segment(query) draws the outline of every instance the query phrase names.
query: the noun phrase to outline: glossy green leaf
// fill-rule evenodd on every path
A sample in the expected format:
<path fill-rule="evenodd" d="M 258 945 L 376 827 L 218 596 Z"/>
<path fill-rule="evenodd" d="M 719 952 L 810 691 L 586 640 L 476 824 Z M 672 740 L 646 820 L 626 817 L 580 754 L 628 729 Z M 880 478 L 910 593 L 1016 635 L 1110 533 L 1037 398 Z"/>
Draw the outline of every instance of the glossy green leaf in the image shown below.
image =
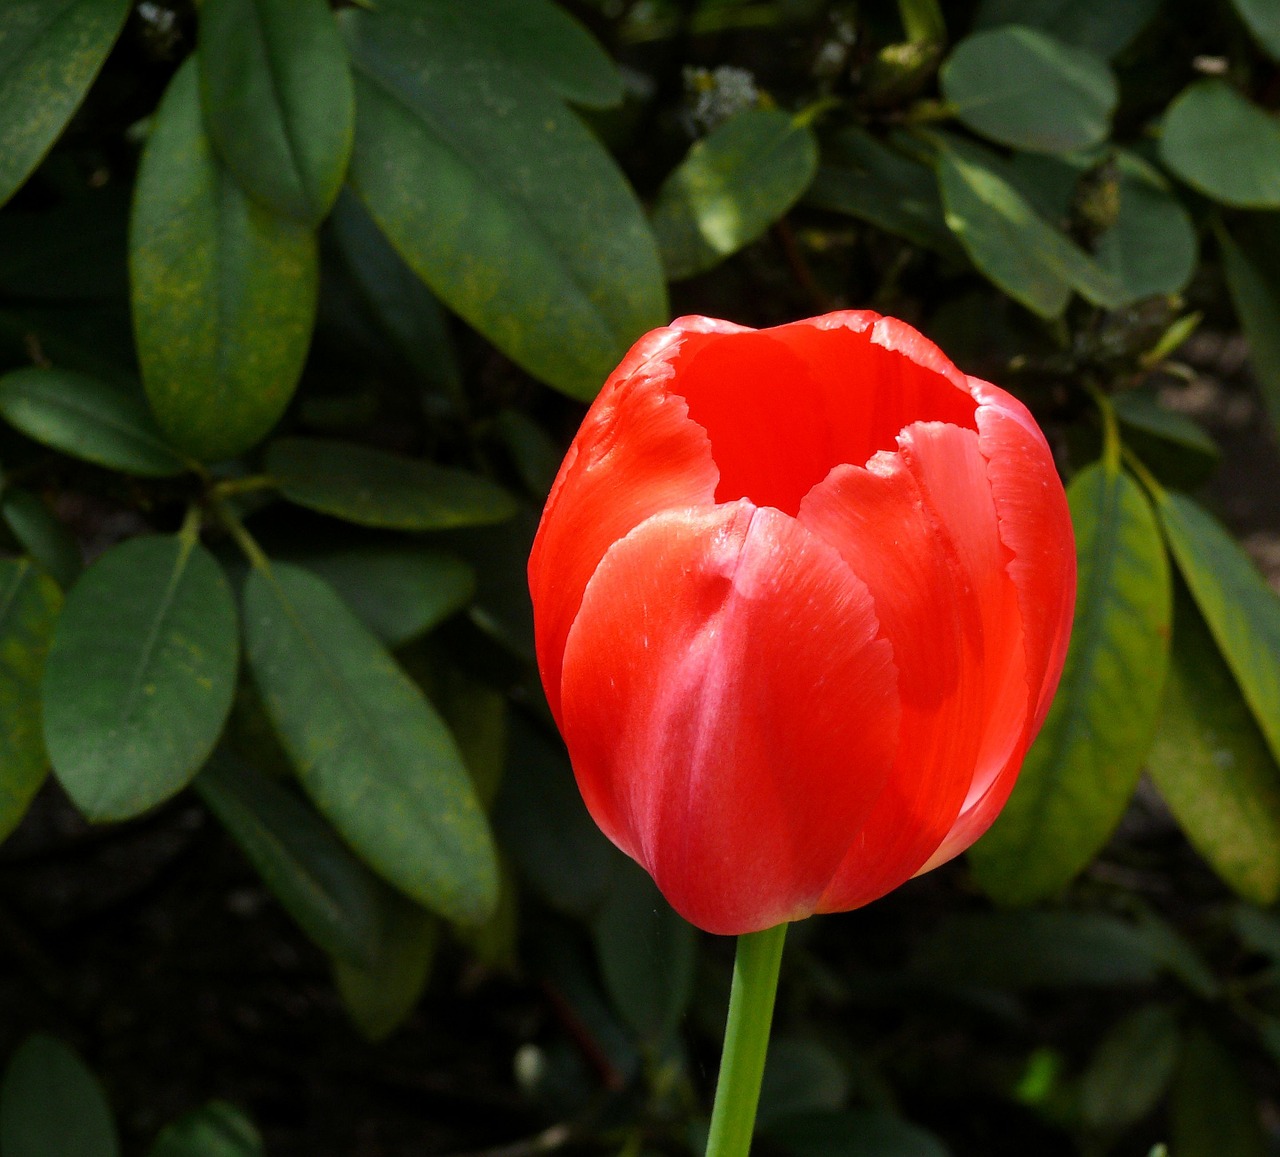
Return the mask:
<path fill-rule="evenodd" d="M 1280 62 L 1280 9 L 1270 0 L 1233 0 L 1234 7 L 1247 26 L 1257 42 L 1272 59 Z"/>
<path fill-rule="evenodd" d="M 507 767 L 494 810 L 494 822 L 504 848 L 538 896 L 555 910 L 580 919 L 591 917 L 601 908 L 626 860 L 595 826 L 578 792 L 568 760 L 560 743 L 545 735 L 518 712 L 512 712 Z"/>
<path fill-rule="evenodd" d="M 321 439 L 283 438 L 269 445 L 265 469 L 289 501 L 364 526 L 410 530 L 435 530 L 500 522 L 512 516 L 517 508 L 513 497 L 486 477 L 352 443 Z"/>
<path fill-rule="evenodd" d="M 1259 1119 L 1256 1098 L 1229 1051 L 1202 1028 L 1189 1033 L 1176 1073 L 1170 1099 L 1170 1143 L 1172 1152 L 1179 1157 L 1264 1157 L 1270 1150 Z"/>
<path fill-rule="evenodd" d="M 47 761 L 41 727 L 41 681 L 44 662 L 62 601 L 57 585 L 26 559 L 0 559 L 0 839 L 5 838 L 17 826 L 46 775 Z"/>
<path fill-rule="evenodd" d="M 206 768 L 195 778 L 194 787 L 263 878 L 264 882 L 307 935 L 328 955 L 355 965 L 368 965 L 375 949 L 383 883 L 372 875 L 312 808 L 284 783 L 239 763 L 225 754 L 216 753 Z"/>
<path fill-rule="evenodd" d="M 527 371 L 574 396 L 590 399 L 630 345 L 644 331 L 667 320 L 665 293 L 656 245 L 633 191 L 601 145 L 549 91 L 498 61 L 454 59 L 445 44 L 414 34 L 402 21 L 347 10 L 342 24 L 357 68 L 358 120 L 350 180 L 378 224 L 413 270 L 451 308 Z"/>
<path fill-rule="evenodd" d="M 692 998 L 697 937 L 696 930 L 671 909 L 644 870 L 629 862 L 617 875 L 605 903 L 592 922 L 592 931 L 603 980 L 614 1006 L 650 1050 L 660 1049 L 676 1030 Z"/>
<path fill-rule="evenodd" d="M 218 563 L 201 545 L 182 536 L 143 536 L 116 545 L 89 568 L 68 595 L 46 662 L 43 685 L 45 743 L 57 778 L 77 806 L 92 821 L 133 817 L 176 793 L 189 782 L 207 758 L 225 723 L 234 693 L 238 661 L 236 613 L 230 589 Z"/>
<path fill-rule="evenodd" d="M 0 376 L 0 413 L 13 426 L 36 441 L 73 456 L 126 473 L 147 476 L 170 476 L 187 470 L 188 462 L 166 442 L 141 394 L 133 394 L 86 375 L 69 370 L 28 367 Z"/>
<path fill-rule="evenodd" d="M 1258 904 L 1270 904 L 1280 897 L 1280 770 L 1201 616 L 1185 597 L 1177 602 L 1172 657 L 1162 717 L 1148 764 L 1148 772 L 1192 845 L 1235 891 Z"/>
<path fill-rule="evenodd" d="M 1178 177 L 1216 201 L 1237 208 L 1280 208 L 1280 119 L 1252 103 L 1223 79 L 1207 78 L 1193 82 L 1167 107 L 1159 146 L 1161 159 Z"/>
<path fill-rule="evenodd" d="M 1089 51 L 1073 47 L 1030 27 L 1011 25 L 974 33 L 959 42 L 938 73 L 942 94 L 960 121 L 972 130 L 1000 144 L 1031 151 L 1064 154 L 1095 145 L 1108 138 L 1110 119 L 1118 100 L 1118 87 L 1105 61 Z"/>
<path fill-rule="evenodd" d="M 1114 278 L 1122 290 L 1116 305 L 1129 304 L 1150 296 L 1182 293 L 1189 282 L 1196 265 L 1198 249 L 1196 231 L 1188 212 L 1158 172 L 1134 154 L 1121 151 L 1117 156 L 1119 175 L 1119 214 L 1113 226 L 1096 239 L 1095 250 L 1097 264 Z"/>
<path fill-rule="evenodd" d="M 1092 1128 L 1118 1131 L 1140 1120 L 1155 1108 L 1172 1076 L 1179 1049 L 1180 1033 L 1176 1014 L 1168 1006 L 1153 1004 L 1141 1007 L 1112 1026 L 1098 1048 L 1082 1077 L 1080 1087 L 1080 1110 L 1085 1123 Z"/>
<path fill-rule="evenodd" d="M 255 569 L 245 582 L 244 599 L 246 652 L 264 701 L 307 793 L 364 861 L 408 895 L 445 916 L 463 923 L 483 922 L 497 901 L 496 856 L 485 820 L 453 738 L 433 708 L 385 650 L 322 580 L 295 566 L 275 564 L 269 573 Z"/>
<path fill-rule="evenodd" d="M 1043 318 L 1061 315 L 1074 288 L 1095 304 L 1111 305 L 1124 298 L 1121 286 L 1061 232 L 1045 222 L 991 161 L 986 152 L 953 138 L 943 141 L 936 166 L 947 222 L 979 270 L 999 288 Z"/>
<path fill-rule="evenodd" d="M 381 1041 L 405 1020 L 419 1000 L 428 979 L 439 937 L 439 920 L 404 897 L 390 890 L 384 892 L 379 914 L 379 928 L 373 960 L 363 968 L 335 960 L 334 973 L 338 989 L 349 1014 L 362 1034 L 371 1041 Z"/>
<path fill-rule="evenodd" d="M 1007 24 L 1027 25 L 1045 32 L 1066 43 L 1110 59 L 1124 50 L 1151 20 L 1160 7 L 1160 0 L 1126 0 L 1122 4 L 1111 0 L 981 0 L 974 21 L 975 28 L 985 29 Z"/>
<path fill-rule="evenodd" d="M 1138 780 L 1158 722 L 1168 660 L 1171 619 L 1171 577 L 1156 518 L 1142 490 L 1124 473 L 1098 463 L 1077 474 L 1068 489 L 1077 546 L 1078 588 L 1074 626 L 1060 687 L 1041 731 L 1028 754 L 1012 796 L 990 831 L 969 853 L 977 881 L 993 897 L 1005 903 L 1024 903 L 1050 896 L 1061 890 L 1099 851 L 1122 816 Z"/>
<path fill-rule="evenodd" d="M 261 1136 L 249 1117 L 237 1108 L 225 1102 L 214 1100 L 180 1118 L 161 1131 L 149 1153 L 149 1157 L 264 1157 L 265 1152 Z"/>
<path fill-rule="evenodd" d="M 204 0 L 199 10 L 198 60 L 204 122 L 218 153 L 246 193 L 270 210 L 314 227 L 328 213 L 340 189 L 352 148 L 355 113 L 353 83 L 347 57 L 329 5 L 322 0 Z"/>
<path fill-rule="evenodd" d="M 119 34 L 131 6 L 128 0 L 12 0 L 0 7 L 0 205 L 7 201 L 39 164 L 85 96 Z"/>
<path fill-rule="evenodd" d="M 1160 494 L 1158 508 L 1165 535 L 1181 572 L 1276 759 L 1280 760 L 1280 629 L 1280 599 L 1267 585 L 1247 555 L 1220 523 L 1190 499 L 1173 491 Z"/>
<path fill-rule="evenodd" d="M 975 912 L 947 918 L 923 940 L 909 964 L 912 972 L 937 984 L 1020 989 L 1067 986 L 1125 986 L 1151 983 L 1165 963 L 1142 930 L 1119 918 L 1098 912 L 1043 911 Z"/>
<path fill-rule="evenodd" d="M 591 33 L 561 6 L 548 0 L 473 0 L 463 7 L 454 0 L 379 0 L 373 7 L 413 21 L 413 31 L 443 44 L 456 60 L 479 59 L 486 63 L 498 61 L 546 85 L 568 101 L 585 107 L 602 108 L 618 104 L 624 96 L 620 71 Z"/>
<path fill-rule="evenodd" d="M 36 1033 L 26 1038 L 10 1059 L 0 1086 L 0 1153 L 7 1157 L 118 1157 L 120 1150 L 115 1125 L 101 1084 L 72 1048 L 55 1037 Z"/>
<path fill-rule="evenodd" d="M 1238 319 L 1249 345 L 1250 359 L 1256 380 L 1266 402 L 1275 429 L 1280 432 L 1280 278 L 1265 261 L 1260 261 L 1258 251 L 1247 251 L 1222 229 L 1218 234 L 1226 283 Z"/>
<path fill-rule="evenodd" d="M 748 108 L 727 119 L 693 147 L 661 186 L 651 217 L 667 276 L 675 281 L 704 272 L 755 240 L 792 207 L 811 182 L 817 169 L 817 146 L 811 128 L 777 109 Z"/>
<path fill-rule="evenodd" d="M 157 112 L 138 175 L 130 238 L 130 267 L 135 338 L 146 391 L 160 425 L 178 447 L 199 458 L 214 461 L 233 456 L 254 445 L 277 421 L 294 392 L 307 351 L 316 307 L 318 264 L 315 238 L 305 225 L 276 215 L 249 199 L 215 156 L 202 122 L 195 63 L 192 59 L 175 74 Z"/>
<path fill-rule="evenodd" d="M 0 514 L 25 552 L 48 573 L 61 588 L 68 589 L 83 571 L 83 560 L 78 542 L 68 529 L 50 510 L 42 499 L 29 491 L 8 487 L 0 500 Z"/>
<path fill-rule="evenodd" d="M 880 1109 L 859 1109 L 836 1113 L 816 1113 L 788 1118 L 774 1124 L 768 1131 L 769 1141 L 787 1157 L 949 1157 L 949 1150 L 935 1135 Z"/>
<path fill-rule="evenodd" d="M 375 225 L 364 206 L 347 187 L 339 197 L 329 223 L 357 288 L 396 353 L 422 380 L 448 398 L 459 399 L 463 393 L 462 378 L 444 312 L 438 300 L 407 265 Z"/>
<path fill-rule="evenodd" d="M 944 218 L 937 179 L 929 167 L 882 142 L 861 128 L 852 126 L 842 129 L 825 146 L 820 167 L 805 197 L 806 203 L 832 211 L 846 213 L 914 243 L 948 255 L 961 255 Z"/>
<path fill-rule="evenodd" d="M 472 568 L 451 554 L 412 543 L 361 547 L 296 557 L 295 561 L 321 577 L 333 587 L 359 619 L 388 647 L 396 648 L 425 633 L 469 603 L 475 591 L 475 576 Z"/>
<path fill-rule="evenodd" d="M 1195 455 L 1216 462 L 1220 457 L 1220 451 L 1215 441 L 1195 420 L 1179 412 L 1165 408 L 1160 402 L 1156 391 L 1140 387 L 1112 397 L 1112 405 L 1121 424 L 1128 429 L 1157 438 L 1176 447 L 1183 453 Z"/>

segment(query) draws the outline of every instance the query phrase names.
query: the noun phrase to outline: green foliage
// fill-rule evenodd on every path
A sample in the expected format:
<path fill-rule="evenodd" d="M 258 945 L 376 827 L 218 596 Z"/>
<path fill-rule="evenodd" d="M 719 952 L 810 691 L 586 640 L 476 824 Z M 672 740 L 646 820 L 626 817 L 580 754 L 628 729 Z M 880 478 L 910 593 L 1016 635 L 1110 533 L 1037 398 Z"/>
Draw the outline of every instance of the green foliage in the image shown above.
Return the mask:
<path fill-rule="evenodd" d="M 140 1105 L 112 1036 L 129 1017 L 97 977 L 64 982 L 78 929 L 105 925 L 124 947 L 135 924 L 177 953 L 185 933 L 112 907 L 108 921 L 37 910 L 9 880 L 47 867 L 40 840 L 75 829 L 47 887 L 72 896 L 93 848 L 173 837 L 186 848 L 154 887 L 194 887 L 217 847 L 279 902 L 304 955 L 304 994 L 380 1042 L 428 1000 L 442 1063 L 499 1084 L 467 1103 L 471 1135 L 430 1140 L 451 1151 L 506 1146 L 514 1055 L 521 1129 L 568 1126 L 517 1144 L 669 1153 L 695 1149 L 729 980 L 727 955 L 686 926 L 590 821 L 540 695 L 524 564 L 569 434 L 617 360 L 673 308 L 761 326 L 828 309 L 872 307 L 916 321 L 964 369 L 1018 392 L 1044 427 L 1068 483 L 1081 573 L 1076 627 L 1061 688 L 1005 811 L 968 860 L 858 914 L 793 929 L 760 1120 L 769 1151 L 793 1157 L 1006 1152 L 1144 1153 L 1166 1138 L 1175 1156 L 1263 1153 L 1280 1045 L 1280 602 L 1239 542 L 1268 543 L 1275 458 L 1246 446 L 1248 396 L 1199 407 L 1196 374 L 1231 376 L 1205 353 L 1239 328 L 1273 432 L 1280 428 L 1280 138 L 1274 86 L 1280 27 L 1267 0 L 1187 7 L 1164 0 L 902 0 L 895 6 L 812 0 L 471 0 L 204 0 L 193 8 L 103 0 L 0 2 L 0 835 L 7 838 L 0 931 L 33 990 L 22 1016 L 71 1025 L 119 1105 L 124 1150 L 162 1157 L 247 1157 L 267 1150 L 251 1118 L 211 1094 L 254 1105 L 259 1088 L 192 1089 L 168 1117 Z M 65 1043 L 13 1034 L 0 1096 L 0 1156 L 111 1157 L 119 1144 L 101 1087 Z M 240 1033 L 203 1010 L 171 1033 L 177 1050 Z M 372 1051 L 342 1069 L 385 1076 L 400 1064 Z M 1242 452 L 1257 458 L 1232 491 L 1219 481 Z M 228 945 L 244 978 L 270 965 Z M 237 1019 L 259 997 L 238 971 Z M 187 982 L 167 955 L 146 975 Z"/>
<path fill-rule="evenodd" d="M 116 1128 L 101 1085 L 73 1049 L 59 1039 L 42 1033 L 27 1038 L 9 1060 L 0 1085 L 0 1150 L 8 1157 L 47 1157 L 55 1152 L 63 1157 L 118 1157 L 120 1150 Z"/>
<path fill-rule="evenodd" d="M 1149 751 L 1158 717 L 1168 658 L 1171 606 L 1169 569 L 1154 512 L 1140 488 L 1114 465 L 1094 464 L 1074 477 L 1068 492 L 1076 536 L 1079 584 L 1073 633 L 1059 692 L 1021 772 L 1018 788 L 986 838 L 976 846 L 970 858 L 983 889 L 1004 902 L 1023 903 L 1055 895 L 1096 855 L 1125 811 Z M 1114 709 L 1123 698 L 1126 710 Z"/>

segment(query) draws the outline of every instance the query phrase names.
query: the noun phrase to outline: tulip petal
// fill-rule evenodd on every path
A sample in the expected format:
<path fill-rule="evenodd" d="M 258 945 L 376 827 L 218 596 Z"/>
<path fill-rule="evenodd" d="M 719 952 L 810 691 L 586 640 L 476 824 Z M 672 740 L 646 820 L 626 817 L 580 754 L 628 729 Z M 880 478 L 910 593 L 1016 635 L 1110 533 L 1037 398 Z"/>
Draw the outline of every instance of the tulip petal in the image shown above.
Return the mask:
<path fill-rule="evenodd" d="M 689 419 L 684 399 L 666 392 L 673 361 L 686 343 L 696 345 L 713 338 L 669 328 L 646 334 L 612 375 L 588 413 L 553 484 L 530 555 L 528 574 L 533 605 L 539 670 L 554 717 L 561 724 L 560 671 L 564 645 L 586 585 L 607 549 L 650 515 L 667 508 L 712 503 L 718 476 L 705 431 Z"/>
<path fill-rule="evenodd" d="M 969 380 L 981 404 L 978 411 L 979 445 L 986 459 L 1002 540 L 1012 555 L 1008 568 L 1017 593 L 1024 634 L 1024 651 L 1030 699 L 1022 734 L 1003 765 L 981 791 L 972 792 L 956 824 L 923 870 L 940 865 L 972 845 L 993 823 L 1013 789 L 1024 755 L 1038 732 L 1058 684 L 1069 639 L 1074 609 L 1076 568 L 1073 537 L 1068 507 L 1046 441 L 1024 406 L 1002 390 L 976 379 Z"/>
<path fill-rule="evenodd" d="M 798 520 L 833 546 L 870 589 L 884 637 L 891 643 L 898 672 L 902 715 L 901 739 L 895 770 L 820 903 L 820 911 L 843 911 L 863 905 L 909 879 L 941 843 L 956 820 L 972 781 L 984 735 L 983 700 L 984 633 L 977 606 L 959 595 L 967 580 L 952 538 L 936 523 L 918 482 L 900 455 L 881 453 L 866 467 L 840 466 L 803 502 Z"/>
<path fill-rule="evenodd" d="M 822 393 L 822 419 L 834 447 L 827 469 L 841 463 L 863 466 L 877 451 L 895 451 L 898 432 L 914 421 L 941 421 L 975 430 L 975 402 L 965 378 L 935 345 L 904 323 L 868 312 L 846 311 L 762 331 L 794 352 Z"/>
<path fill-rule="evenodd" d="M 672 511 L 651 517 L 610 549 L 589 582 L 565 647 L 562 693 L 565 737 L 586 805 L 607 836 L 646 867 L 676 910 L 707 931 L 734 935 L 810 914 L 884 784 L 895 758 L 899 723 L 897 675 L 866 588 L 832 548 L 789 516 L 742 501 L 718 507 Z"/>

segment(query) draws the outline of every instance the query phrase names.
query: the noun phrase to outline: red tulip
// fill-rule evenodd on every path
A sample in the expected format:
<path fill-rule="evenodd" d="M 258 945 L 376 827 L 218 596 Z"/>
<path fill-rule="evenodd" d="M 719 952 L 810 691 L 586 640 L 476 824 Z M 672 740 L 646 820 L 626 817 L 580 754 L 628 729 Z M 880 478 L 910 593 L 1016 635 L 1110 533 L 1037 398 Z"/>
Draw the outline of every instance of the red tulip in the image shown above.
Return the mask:
<path fill-rule="evenodd" d="M 1072 618 L 1076 568 L 1068 509 L 1045 438 L 1024 406 L 1002 389 L 960 373 L 932 343 L 904 323 L 865 312 L 844 312 L 758 331 L 703 317 L 685 317 L 640 339 L 606 383 L 575 438 L 548 498 L 529 563 L 541 676 L 587 807 L 608 838 L 647 869 L 674 908 L 708 932 L 738 935 L 809 915 L 856 908 L 960 853 L 988 828 L 1006 799 L 1059 680 Z"/>

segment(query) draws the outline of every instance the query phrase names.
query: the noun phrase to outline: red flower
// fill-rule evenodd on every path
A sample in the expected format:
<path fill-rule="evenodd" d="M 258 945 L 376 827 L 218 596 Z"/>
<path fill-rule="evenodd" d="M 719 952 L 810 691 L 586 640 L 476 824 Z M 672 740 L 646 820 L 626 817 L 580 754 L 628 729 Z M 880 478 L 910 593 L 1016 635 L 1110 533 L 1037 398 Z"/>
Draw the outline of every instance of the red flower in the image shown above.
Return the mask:
<path fill-rule="evenodd" d="M 714 934 L 748 933 L 811 914 L 857 908 L 967 848 L 995 820 L 1047 710 L 1062 668 L 1074 604 L 1075 560 L 1067 506 L 1046 441 L 1024 406 L 999 388 L 960 373 L 933 344 L 904 323 L 865 312 L 843 312 L 760 331 L 701 317 L 685 317 L 640 339 L 604 386 L 573 442 L 548 499 L 529 562 L 541 676 L 588 809 L 607 836 L 648 870 L 672 905 L 691 922 Z"/>

